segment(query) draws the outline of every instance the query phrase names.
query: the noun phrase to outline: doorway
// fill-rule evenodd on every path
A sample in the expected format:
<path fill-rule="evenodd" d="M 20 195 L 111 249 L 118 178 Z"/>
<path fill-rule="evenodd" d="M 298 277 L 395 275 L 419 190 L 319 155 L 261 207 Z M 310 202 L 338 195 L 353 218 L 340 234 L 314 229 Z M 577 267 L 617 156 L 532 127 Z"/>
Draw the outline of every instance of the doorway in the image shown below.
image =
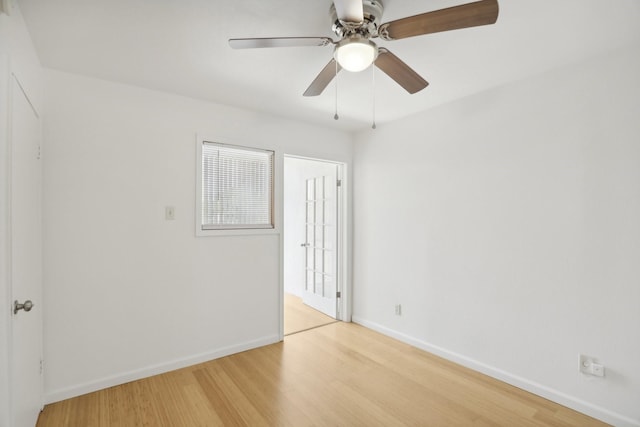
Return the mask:
<path fill-rule="evenodd" d="M 343 180 L 345 165 L 337 162 L 284 155 L 284 162 L 284 310 L 284 336 L 342 320 L 346 294 L 343 290 L 345 282 L 343 262 L 344 248 L 343 226 L 345 210 Z"/>

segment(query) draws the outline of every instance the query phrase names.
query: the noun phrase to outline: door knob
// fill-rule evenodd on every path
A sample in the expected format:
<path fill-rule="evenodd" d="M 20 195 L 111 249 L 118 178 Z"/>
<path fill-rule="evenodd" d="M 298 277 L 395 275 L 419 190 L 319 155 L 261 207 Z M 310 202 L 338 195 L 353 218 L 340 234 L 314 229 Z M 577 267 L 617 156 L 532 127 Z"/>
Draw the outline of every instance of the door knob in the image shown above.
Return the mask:
<path fill-rule="evenodd" d="M 303 243 L 299 246 L 304 247 L 308 247 L 311 245 L 308 243 Z"/>
<path fill-rule="evenodd" d="M 18 313 L 19 310 L 25 310 L 23 311 L 28 312 L 33 308 L 34 304 L 31 300 L 27 300 L 23 303 L 19 303 L 16 299 L 14 302 L 14 315 Z"/>

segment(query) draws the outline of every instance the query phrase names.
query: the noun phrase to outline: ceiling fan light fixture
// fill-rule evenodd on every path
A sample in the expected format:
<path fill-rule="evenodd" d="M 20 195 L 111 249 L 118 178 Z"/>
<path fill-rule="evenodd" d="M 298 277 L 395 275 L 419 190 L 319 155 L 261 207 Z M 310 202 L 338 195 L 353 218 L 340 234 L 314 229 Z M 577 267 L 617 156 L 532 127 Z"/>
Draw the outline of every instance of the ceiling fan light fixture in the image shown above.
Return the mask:
<path fill-rule="evenodd" d="M 360 36 L 354 36 L 341 40 L 336 46 L 334 54 L 335 59 L 339 63 L 341 67 L 348 71 L 355 72 L 363 71 L 371 65 L 375 60 L 378 54 L 378 49 L 376 44 L 365 38 Z"/>

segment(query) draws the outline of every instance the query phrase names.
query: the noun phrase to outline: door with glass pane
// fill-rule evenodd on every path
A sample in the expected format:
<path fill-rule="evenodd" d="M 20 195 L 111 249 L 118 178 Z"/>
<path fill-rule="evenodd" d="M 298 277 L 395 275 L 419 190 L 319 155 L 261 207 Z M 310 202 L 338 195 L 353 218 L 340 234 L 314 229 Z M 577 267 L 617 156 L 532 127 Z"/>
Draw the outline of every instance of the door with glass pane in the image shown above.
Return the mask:
<path fill-rule="evenodd" d="M 303 245 L 306 251 L 305 264 L 305 285 L 302 302 L 332 317 L 336 318 L 337 302 L 337 223 L 337 191 L 338 187 L 337 164 L 319 163 L 314 169 L 315 175 L 306 179 L 305 222 L 306 241 Z"/>

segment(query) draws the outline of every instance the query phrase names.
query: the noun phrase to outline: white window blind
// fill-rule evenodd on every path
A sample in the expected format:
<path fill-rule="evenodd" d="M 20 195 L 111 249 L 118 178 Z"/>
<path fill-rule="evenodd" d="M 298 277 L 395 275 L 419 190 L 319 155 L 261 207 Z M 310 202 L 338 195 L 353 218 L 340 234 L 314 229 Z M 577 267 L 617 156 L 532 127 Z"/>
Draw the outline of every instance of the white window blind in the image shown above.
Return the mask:
<path fill-rule="evenodd" d="M 272 151 L 233 146 L 205 141 L 202 146 L 201 225 L 203 230 L 230 229 L 273 228 L 273 172 L 274 152 Z"/>

